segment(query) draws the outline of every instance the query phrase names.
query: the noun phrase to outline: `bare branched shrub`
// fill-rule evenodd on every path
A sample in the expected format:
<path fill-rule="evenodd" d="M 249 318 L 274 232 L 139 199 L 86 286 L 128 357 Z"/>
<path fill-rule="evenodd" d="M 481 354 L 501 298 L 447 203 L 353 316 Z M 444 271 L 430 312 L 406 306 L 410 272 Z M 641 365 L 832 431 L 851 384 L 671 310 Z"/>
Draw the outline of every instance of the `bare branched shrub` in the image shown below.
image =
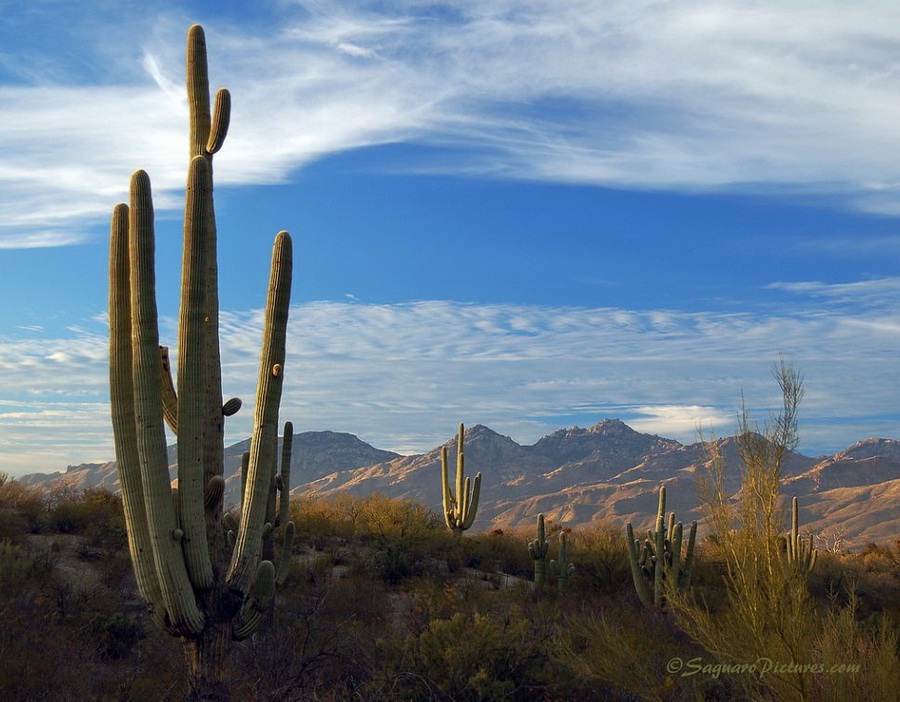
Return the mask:
<path fill-rule="evenodd" d="M 896 656 L 896 636 L 891 637 L 889 628 L 875 636 L 861 628 L 855 617 L 855 602 L 841 607 L 836 601 L 825 607 L 816 604 L 810 594 L 806 573 L 788 560 L 781 547 L 786 527 L 779 494 L 785 461 L 798 442 L 797 414 L 803 395 L 803 378 L 783 359 L 772 368 L 782 394 L 782 411 L 762 427 L 753 422 L 745 404 L 739 422 L 737 448 L 741 461 L 741 490 L 737 505 L 731 502 L 726 490 L 726 465 L 721 442 L 710 442 L 706 473 L 699 482 L 699 492 L 706 505 L 715 546 L 724 564 L 725 604 L 714 613 L 696 593 L 679 593 L 670 588 L 669 604 L 676 623 L 719 662 L 758 666 L 759 671 L 735 677 L 749 698 L 787 700 L 849 699 L 848 690 L 859 684 L 883 691 L 883 678 L 895 673 L 897 668 L 880 662 Z M 867 661 L 873 663 L 867 671 L 837 675 L 822 674 L 817 666 L 861 665 Z M 774 666 L 761 674 L 767 660 Z"/>

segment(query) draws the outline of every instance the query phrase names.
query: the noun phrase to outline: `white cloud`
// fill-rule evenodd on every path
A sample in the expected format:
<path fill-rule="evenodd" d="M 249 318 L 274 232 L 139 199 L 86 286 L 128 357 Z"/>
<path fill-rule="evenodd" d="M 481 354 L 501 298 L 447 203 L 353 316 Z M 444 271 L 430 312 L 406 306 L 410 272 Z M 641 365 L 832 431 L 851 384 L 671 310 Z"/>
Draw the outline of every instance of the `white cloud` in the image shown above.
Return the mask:
<path fill-rule="evenodd" d="M 217 169 L 220 184 L 268 183 L 286 180 L 294 170 L 328 153 L 389 142 L 415 142 L 464 148 L 446 160 L 408 163 L 408 168 L 643 188 L 708 189 L 760 188 L 780 192 L 829 194 L 841 202 L 874 211 L 900 212 L 900 181 L 890 145 L 900 143 L 900 10 L 885 5 L 837 2 L 791 5 L 769 1 L 748 5 L 697 0 L 675 4 L 627 0 L 606 3 L 490 0 L 480 3 L 419 4 L 297 3 L 302 13 L 284 5 L 280 25 L 207 23 L 213 85 L 228 84 L 234 96 L 233 128 Z M 139 165 L 152 173 L 160 209 L 173 204 L 183 179 L 186 109 L 181 95 L 183 38 L 182 18 L 133 15 L 113 34 L 105 21 L 83 39 L 108 60 L 96 85 L 65 83 L 56 65 L 52 79 L 0 87 L 0 239 L 7 246 L 63 245 L 80 240 L 124 193 L 129 172 Z M 78 223 L 63 231 L 59 222 Z"/>
<path fill-rule="evenodd" d="M 607 417 L 619 417 L 641 430 L 688 442 L 696 441 L 698 424 L 723 436 L 732 432 L 743 392 L 749 408 L 763 420 L 781 401 L 769 367 L 781 351 L 805 375 L 807 394 L 801 409 L 801 447 L 813 452 L 838 450 L 870 435 L 892 436 L 896 431 L 895 353 L 900 325 L 876 311 L 851 317 L 837 309 L 811 317 L 802 312 L 774 316 L 500 305 L 426 301 L 392 305 L 328 302 L 300 304 L 292 308 L 281 418 L 293 421 L 297 430 L 346 430 L 379 447 L 411 452 L 430 449 L 450 436 L 458 422 L 486 424 L 526 444 L 563 425 L 593 423 Z M 76 327 L 68 338 L 46 338 L 34 329 L 20 339 L 0 338 L 0 437 L 0 470 L 15 472 L 60 470 L 70 463 L 113 458 L 109 424 L 105 335 Z M 262 322 L 261 311 L 222 313 L 222 339 L 225 395 L 243 397 L 246 406 L 226 425 L 231 441 L 250 435 Z M 174 342 L 172 320 L 163 320 L 163 338 Z M 40 447 L 26 462 L 30 446 Z"/>
<path fill-rule="evenodd" d="M 890 277 L 843 283 L 825 283 L 817 281 L 785 282 L 778 282 L 770 284 L 767 288 L 808 296 L 835 303 L 846 303 L 875 305 L 879 307 L 897 309 L 897 305 L 900 301 L 900 277 Z"/>

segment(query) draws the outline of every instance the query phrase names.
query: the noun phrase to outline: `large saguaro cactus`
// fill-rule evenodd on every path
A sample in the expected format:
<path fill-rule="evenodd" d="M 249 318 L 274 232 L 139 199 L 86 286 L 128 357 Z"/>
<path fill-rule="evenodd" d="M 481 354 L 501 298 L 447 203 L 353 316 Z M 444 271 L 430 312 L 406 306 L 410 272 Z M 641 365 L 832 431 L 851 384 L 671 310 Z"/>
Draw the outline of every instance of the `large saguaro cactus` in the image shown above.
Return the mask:
<path fill-rule="evenodd" d="M 292 247 L 290 236 L 281 231 L 275 239 L 267 300 L 250 457 L 240 523 L 230 548 L 223 519 L 224 417 L 234 413 L 241 403 L 235 399 L 223 403 L 218 331 L 217 245 L 213 201 L 212 156 L 224 142 L 230 114 L 230 94 L 220 89 L 211 114 L 204 31 L 196 24 L 188 32 L 187 79 L 190 114 L 190 157 L 186 196 L 178 341 L 177 385 L 172 379 L 167 350 L 160 346 L 155 288 L 154 223 L 150 178 L 140 169 L 132 176 L 129 203 L 115 206 L 111 226 L 109 318 L 110 330 L 110 387 L 112 419 L 130 550 L 139 589 L 157 623 L 181 639 L 188 663 L 191 694 L 194 699 L 228 699 L 226 653 L 230 640 L 250 635 L 271 603 L 276 581 L 274 564 L 262 557 L 263 543 L 274 525 L 267 523 L 267 506 L 276 463 L 278 415 L 284 377 L 285 346 L 291 285 Z M 169 483 L 164 422 L 177 434 L 178 486 L 176 491 Z"/>
<path fill-rule="evenodd" d="M 463 531 L 469 529 L 474 521 L 479 501 L 481 482 L 481 473 L 476 474 L 473 482 L 465 476 L 464 435 L 464 424 L 460 423 L 458 432 L 457 447 L 456 493 L 451 492 L 446 445 L 441 448 L 442 501 L 445 520 L 448 527 L 454 534 L 461 535 Z"/>

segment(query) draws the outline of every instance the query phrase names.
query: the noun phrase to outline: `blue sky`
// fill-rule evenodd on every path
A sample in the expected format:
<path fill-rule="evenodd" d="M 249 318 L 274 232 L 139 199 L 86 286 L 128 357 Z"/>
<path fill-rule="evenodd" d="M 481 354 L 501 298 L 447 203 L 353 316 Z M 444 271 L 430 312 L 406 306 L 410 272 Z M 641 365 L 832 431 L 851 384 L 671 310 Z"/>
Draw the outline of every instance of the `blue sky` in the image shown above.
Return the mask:
<path fill-rule="evenodd" d="M 109 214 L 138 167 L 151 174 L 157 211 L 158 277 L 163 339 L 175 345 L 187 112 L 183 86 L 184 40 L 191 22 L 206 27 L 212 87 L 227 86 L 233 95 L 232 129 L 216 161 L 225 392 L 249 403 L 227 426 L 230 440 L 249 435 L 268 262 L 274 233 L 285 228 L 295 236 L 295 277 L 283 415 L 299 430 L 346 430 L 383 449 L 426 451 L 451 436 L 458 422 L 484 423 L 524 444 L 558 428 L 616 416 L 641 430 L 692 443 L 698 434 L 732 434 L 742 396 L 761 421 L 780 403 L 769 366 L 781 353 L 804 374 L 807 394 L 800 411 L 801 449 L 812 455 L 839 450 L 870 436 L 897 437 L 900 274 L 900 8 L 891 3 L 686 2 L 509 0 L 470 2 L 156 2 L 38 0 L 4 4 L 0 32 L 0 467 L 12 475 L 113 458 L 106 369 L 106 278 Z"/>

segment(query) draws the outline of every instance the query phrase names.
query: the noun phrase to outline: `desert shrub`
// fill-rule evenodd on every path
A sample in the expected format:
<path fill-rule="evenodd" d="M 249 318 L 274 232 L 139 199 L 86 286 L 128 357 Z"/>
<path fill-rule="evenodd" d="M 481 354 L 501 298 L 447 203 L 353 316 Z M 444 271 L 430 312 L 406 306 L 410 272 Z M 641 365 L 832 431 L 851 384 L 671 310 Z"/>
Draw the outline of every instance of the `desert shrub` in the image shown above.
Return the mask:
<path fill-rule="evenodd" d="M 411 500 L 390 498 L 376 493 L 360 501 L 354 536 L 359 547 L 356 567 L 374 574 L 387 582 L 395 584 L 410 577 L 424 574 L 428 571 L 429 563 L 451 540 L 434 512 Z"/>
<path fill-rule="evenodd" d="M 576 570 L 569 583 L 574 592 L 585 591 L 606 595 L 627 591 L 632 587 L 630 567 L 626 547 L 624 530 L 605 523 L 595 523 L 583 528 L 573 530 L 569 538 L 568 556 L 575 564 Z"/>
<path fill-rule="evenodd" d="M 531 575 L 533 567 L 527 548 L 529 534 L 523 529 L 495 529 L 487 532 L 473 534 L 465 539 L 469 552 L 466 565 L 526 578 Z"/>
<path fill-rule="evenodd" d="M 716 676 L 678 675 L 678 663 L 693 660 L 703 655 L 703 649 L 694 645 L 675 629 L 667 615 L 646 611 L 637 600 L 624 605 L 620 600 L 606 600 L 572 608 L 564 613 L 563 622 L 550 649 L 552 655 L 569 669 L 572 675 L 592 685 L 604 700 L 731 700 L 742 699 L 730 680 Z"/>
<path fill-rule="evenodd" d="M 387 596 L 383 589 L 369 579 L 353 576 L 334 578 L 323 574 L 317 580 L 302 587 L 284 591 L 278 598 L 273 625 L 247 642 L 240 651 L 238 670 L 242 680 L 235 681 L 243 699 L 298 699 L 337 700 L 354 698 L 383 662 L 376 658 L 372 631 L 379 631 L 382 636 L 390 630 L 390 611 Z"/>
<path fill-rule="evenodd" d="M 0 538 L 9 538 L 16 539 L 24 533 L 37 533 L 44 526 L 46 510 L 41 492 L 38 488 L 23 485 L 19 482 L 11 479 L 4 473 L 0 475 Z"/>
<path fill-rule="evenodd" d="M 78 491 L 64 488 L 50 493 L 47 497 L 48 511 L 48 529 L 56 533 L 85 535 L 96 545 L 104 544 L 116 548 L 122 548 L 127 542 L 121 498 L 102 486 Z"/>
<path fill-rule="evenodd" d="M 91 521 L 92 515 L 85 505 L 80 492 L 71 487 L 61 487 L 49 491 L 44 495 L 47 506 L 48 518 L 47 528 L 52 532 L 65 534 L 72 533 L 81 533 Z"/>
<path fill-rule="evenodd" d="M 410 636 L 406 644 L 406 670 L 394 670 L 389 684 L 393 697 L 401 699 L 508 700 L 538 698 L 537 690 L 546 687 L 544 670 L 546 659 L 542 651 L 540 638 L 536 636 L 531 624 L 519 611 L 497 612 L 492 611 L 484 613 L 457 612 L 446 619 L 433 619 L 417 637 Z"/>
<path fill-rule="evenodd" d="M 38 565 L 35 557 L 23 547 L 14 543 L 9 539 L 2 539 L 0 543 L 0 591 L 7 596 L 22 592 L 31 585 L 38 570 Z"/>
<path fill-rule="evenodd" d="M 96 641 L 96 653 L 101 660 L 120 660 L 126 658 L 140 641 L 146 636 L 143 622 L 138 618 L 120 613 L 109 615 L 97 614 L 91 621 L 89 625 L 89 631 Z"/>
<path fill-rule="evenodd" d="M 830 674 L 825 672 L 811 676 L 809 699 L 839 701 L 852 699 L 871 700 L 900 699 L 900 633 L 889 616 L 879 616 L 868 625 L 858 622 L 856 597 L 851 587 L 847 604 L 830 608 L 817 618 L 818 627 L 813 645 L 815 660 L 826 670 L 832 666 L 855 666 L 856 670 L 840 671 Z"/>
<path fill-rule="evenodd" d="M 297 538 L 316 550 L 321 550 L 352 539 L 356 530 L 356 524 L 361 507 L 361 499 L 343 492 L 337 496 L 324 497 L 308 494 L 292 497 L 290 507 L 291 519 L 295 522 L 297 529 Z"/>

